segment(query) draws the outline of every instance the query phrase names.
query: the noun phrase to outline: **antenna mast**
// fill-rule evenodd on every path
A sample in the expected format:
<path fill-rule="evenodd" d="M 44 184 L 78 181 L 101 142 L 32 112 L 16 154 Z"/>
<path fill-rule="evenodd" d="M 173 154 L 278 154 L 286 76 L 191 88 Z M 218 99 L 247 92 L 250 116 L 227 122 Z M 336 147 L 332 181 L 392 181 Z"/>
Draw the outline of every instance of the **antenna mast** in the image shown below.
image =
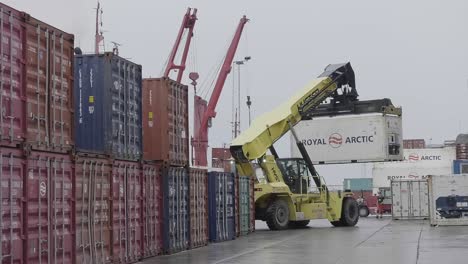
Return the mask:
<path fill-rule="evenodd" d="M 103 44 L 104 38 L 103 33 L 101 28 L 103 23 L 102 22 L 102 17 L 103 11 L 101 7 L 100 8 L 100 3 L 98 0 L 97 4 L 96 13 L 95 25 L 96 29 L 95 36 L 95 54 L 99 54 L 100 52 L 100 44 L 102 41 L 102 46 L 104 50 L 104 42 Z"/>

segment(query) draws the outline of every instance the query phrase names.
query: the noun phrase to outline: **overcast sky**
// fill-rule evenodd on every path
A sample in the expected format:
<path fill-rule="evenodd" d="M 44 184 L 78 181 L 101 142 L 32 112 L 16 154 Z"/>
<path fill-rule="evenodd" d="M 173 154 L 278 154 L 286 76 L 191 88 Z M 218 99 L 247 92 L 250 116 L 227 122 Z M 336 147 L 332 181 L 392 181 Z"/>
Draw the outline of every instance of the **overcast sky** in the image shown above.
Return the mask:
<path fill-rule="evenodd" d="M 143 66 L 144 76 L 159 77 L 187 7 L 198 7 L 198 19 L 195 29 L 196 55 L 197 63 L 190 63 L 188 71 L 199 70 L 201 82 L 207 78 L 208 72 L 219 64 L 241 16 L 245 14 L 252 20 L 246 25 L 243 38 L 237 53 L 238 57 L 251 56 L 252 60 L 242 69 L 243 103 L 248 89 L 253 99 L 254 115 L 260 114 L 273 108 L 320 73 L 327 64 L 351 61 L 356 75 L 357 90 L 363 99 L 391 98 L 394 104 L 403 106 L 404 138 L 432 139 L 432 143 L 440 143 L 447 139 L 454 139 L 458 133 L 468 131 L 467 105 L 468 93 L 468 2 L 463 0 L 443 1 L 422 0 L 404 1 L 347 0 L 339 1 L 258 1 L 247 0 L 225 1 L 159 1 L 141 0 L 137 1 L 101 0 L 104 10 L 103 22 L 107 49 L 111 48 L 110 40 L 121 43 L 120 54 Z M 94 15 L 95 0 L 4 0 L 3 2 L 56 26 L 75 35 L 75 43 L 85 51 L 92 51 L 94 34 Z M 232 81 L 229 77 L 218 105 L 218 113 L 210 133 L 212 146 L 231 142 L 231 109 Z M 243 129 L 247 124 L 247 117 L 243 115 Z"/>

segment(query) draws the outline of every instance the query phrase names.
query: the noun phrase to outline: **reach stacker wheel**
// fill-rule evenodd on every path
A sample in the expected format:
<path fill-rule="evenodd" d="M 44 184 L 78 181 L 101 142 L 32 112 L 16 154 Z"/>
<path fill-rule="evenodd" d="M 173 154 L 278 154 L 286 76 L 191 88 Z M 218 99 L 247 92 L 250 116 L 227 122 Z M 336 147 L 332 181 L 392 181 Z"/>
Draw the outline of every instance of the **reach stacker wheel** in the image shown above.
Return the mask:
<path fill-rule="evenodd" d="M 357 223 L 359 219 L 359 208 L 358 204 L 356 200 L 351 198 L 345 198 L 343 201 L 342 211 L 340 220 L 331 222 L 332 225 L 336 227 L 348 227 L 355 226 Z"/>
<path fill-rule="evenodd" d="M 281 199 L 276 199 L 278 200 L 273 201 L 270 205 L 266 211 L 266 221 L 268 226 L 270 230 L 283 230 L 288 228 L 289 222 L 289 210 L 287 202 Z"/>

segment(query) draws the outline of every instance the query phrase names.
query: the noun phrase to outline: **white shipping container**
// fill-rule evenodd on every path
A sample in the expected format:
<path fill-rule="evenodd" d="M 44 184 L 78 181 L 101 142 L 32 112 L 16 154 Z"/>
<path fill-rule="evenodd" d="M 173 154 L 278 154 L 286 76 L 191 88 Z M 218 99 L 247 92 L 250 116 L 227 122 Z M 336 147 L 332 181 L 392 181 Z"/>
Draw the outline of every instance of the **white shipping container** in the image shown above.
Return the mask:
<path fill-rule="evenodd" d="M 424 166 L 426 167 L 417 167 L 413 164 L 407 163 L 378 163 L 380 164 L 375 164 L 372 170 L 373 186 L 374 188 L 387 187 L 391 187 L 391 180 L 419 180 L 426 179 L 428 175 L 435 174 L 448 174 L 452 173 L 452 166 L 440 167 Z"/>
<path fill-rule="evenodd" d="M 430 206 L 430 225 L 468 225 L 468 174 L 459 174 L 455 175 L 451 175 L 438 175 L 434 176 L 432 175 L 428 177 L 429 196 Z"/>
<path fill-rule="evenodd" d="M 373 162 L 378 161 L 403 160 L 402 127 L 401 117 L 390 115 L 374 115 L 363 115 L 332 117 L 322 117 L 311 120 L 305 120 L 298 123 L 295 127 L 295 129 L 300 141 L 302 141 L 312 161 L 317 164 L 326 164 L 360 162 Z M 294 139 L 291 135 L 291 153 L 293 157 L 301 157 L 301 156 Z"/>
<path fill-rule="evenodd" d="M 402 181 L 391 181 L 392 203 L 392 215 L 393 219 L 425 219 L 429 218 L 429 207 L 428 184 L 427 180 L 409 181 Z"/>
<path fill-rule="evenodd" d="M 404 159 L 401 163 L 407 163 L 412 164 L 415 166 L 422 166 L 426 167 L 430 166 L 437 167 L 448 167 L 452 166 L 453 160 L 456 159 L 456 148 L 452 146 L 447 146 L 449 147 L 437 148 L 411 149 L 403 149 L 403 155 Z"/>

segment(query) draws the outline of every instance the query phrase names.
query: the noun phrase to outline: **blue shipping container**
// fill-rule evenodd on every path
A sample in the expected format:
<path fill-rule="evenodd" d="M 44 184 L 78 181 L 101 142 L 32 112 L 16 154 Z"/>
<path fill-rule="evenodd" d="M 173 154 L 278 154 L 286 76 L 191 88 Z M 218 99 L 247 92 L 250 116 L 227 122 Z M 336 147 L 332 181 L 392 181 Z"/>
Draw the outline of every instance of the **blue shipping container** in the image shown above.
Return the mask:
<path fill-rule="evenodd" d="M 236 236 L 235 231 L 235 215 L 234 210 L 235 190 L 234 186 L 235 182 L 234 173 L 216 172 L 210 172 L 208 175 L 209 223 L 209 240 L 212 242 L 218 242 L 235 239 Z"/>
<path fill-rule="evenodd" d="M 142 93 L 142 70 L 140 66 L 111 53 L 95 55 L 75 55 L 75 66 L 74 96 L 75 104 L 75 129 L 76 147 L 78 151 L 106 154 L 119 159 L 134 160 L 140 160 L 142 153 L 142 123 L 141 119 L 142 111 L 141 97 Z"/>
<path fill-rule="evenodd" d="M 349 178 L 343 180 L 343 187 L 345 190 L 358 191 L 372 191 L 373 189 L 373 179 L 371 178 Z"/>
<path fill-rule="evenodd" d="M 189 249 L 190 246 L 189 241 L 190 223 L 189 206 L 189 177 L 186 169 L 182 167 L 165 167 L 162 175 L 163 201 L 163 249 L 166 254 L 171 254 Z"/>
<path fill-rule="evenodd" d="M 454 160 L 453 163 L 453 173 L 456 174 L 467 174 L 468 172 L 468 160 Z"/>

